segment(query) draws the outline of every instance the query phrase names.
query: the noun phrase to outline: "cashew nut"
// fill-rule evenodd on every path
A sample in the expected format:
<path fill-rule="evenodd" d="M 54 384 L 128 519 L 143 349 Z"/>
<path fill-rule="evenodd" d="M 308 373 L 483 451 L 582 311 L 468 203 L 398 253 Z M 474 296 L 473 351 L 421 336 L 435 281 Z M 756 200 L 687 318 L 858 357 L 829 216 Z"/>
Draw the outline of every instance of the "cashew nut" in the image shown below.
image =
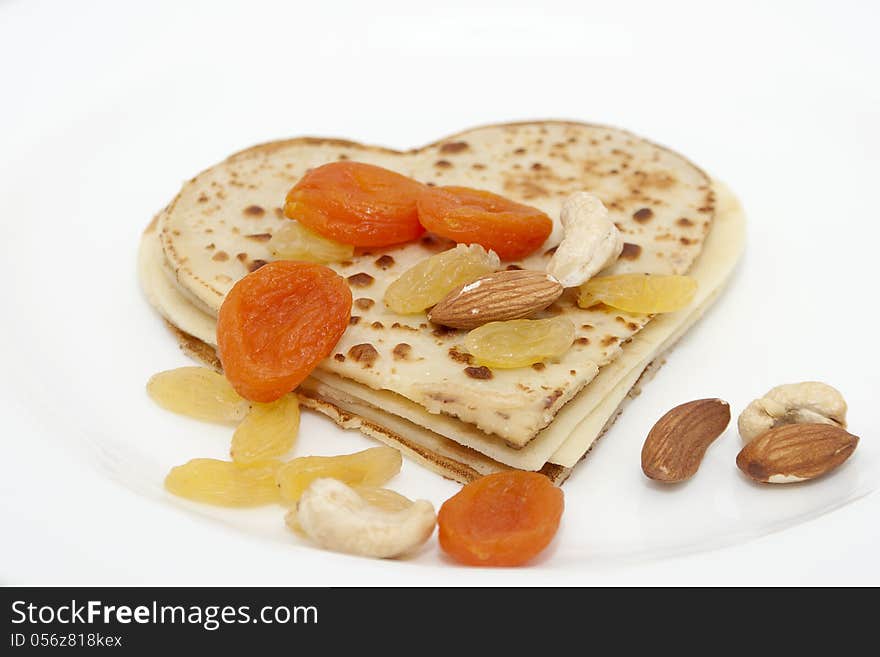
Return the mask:
<path fill-rule="evenodd" d="M 561 282 L 564 287 L 574 287 L 582 284 L 602 270 L 616 262 L 623 249 L 623 241 L 618 229 L 608 217 L 608 212 L 599 198 L 587 192 L 578 192 L 566 198 L 561 211 L 561 222 L 564 229 L 564 236 L 547 266 L 547 271 Z"/>
<path fill-rule="evenodd" d="M 318 545 L 326 549 L 360 555 L 381 558 L 393 558 L 411 551 L 428 540 L 434 529 L 436 518 L 433 506 L 425 500 L 418 500 L 402 510 L 390 511 L 371 504 L 355 490 L 338 480 L 322 478 L 312 482 L 302 495 L 296 508 L 296 519 L 303 532 Z"/>
<path fill-rule="evenodd" d="M 776 426 L 799 423 L 817 423 L 834 425 L 845 429 L 847 405 L 840 392 L 828 385 L 820 382 L 804 382 L 777 386 L 768 392 L 765 396 L 750 403 L 738 417 L 738 428 L 743 441 L 747 443 Z"/>

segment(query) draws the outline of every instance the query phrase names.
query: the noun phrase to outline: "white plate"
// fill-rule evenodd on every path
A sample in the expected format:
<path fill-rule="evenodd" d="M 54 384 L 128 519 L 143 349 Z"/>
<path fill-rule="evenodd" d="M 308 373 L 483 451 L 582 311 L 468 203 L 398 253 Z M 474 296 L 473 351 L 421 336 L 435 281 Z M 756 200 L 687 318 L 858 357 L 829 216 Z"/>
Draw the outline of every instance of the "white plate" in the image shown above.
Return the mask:
<path fill-rule="evenodd" d="M 364 10 L 354 4 L 306 16 L 293 6 L 156 4 L 149 14 L 117 3 L 10 3 L 0 6 L 0 61 L 11 63 L 0 108 L 4 272 L 2 355 L 5 470 L 1 488 L 5 551 L 0 555 L 0 579 L 15 582 L 286 583 L 878 582 L 878 495 L 828 515 L 878 487 L 875 85 L 867 84 L 877 47 L 846 32 L 838 16 L 804 16 L 834 41 L 831 57 L 814 55 L 800 33 L 785 33 L 798 65 L 766 57 L 779 44 L 760 30 L 747 51 L 728 56 L 734 36 L 699 32 L 698 16 L 666 27 L 663 56 L 657 59 L 656 21 L 560 2 L 556 12 L 451 8 L 434 19 L 415 15 L 405 4 Z M 744 200 L 749 216 L 749 249 L 728 290 L 565 485 L 567 513 L 554 546 L 529 570 L 501 573 L 451 567 L 433 542 L 407 562 L 377 562 L 318 552 L 284 529 L 281 508 L 223 511 L 184 503 L 163 492 L 167 468 L 196 456 L 224 456 L 231 431 L 168 415 L 144 395 L 144 381 L 155 371 L 186 363 L 139 291 L 134 264 L 139 231 L 185 179 L 230 152 L 262 140 L 304 133 L 326 134 L 407 148 L 477 123 L 556 114 L 626 126 L 681 150 L 729 183 Z M 751 398 L 782 382 L 813 378 L 837 384 L 849 401 L 851 430 L 863 437 L 855 457 L 835 474 L 806 486 L 755 486 L 733 464 L 740 443 L 733 424 L 709 452 L 698 475 L 683 487 L 660 487 L 643 478 L 638 463 L 642 439 L 655 420 L 673 404 L 708 395 L 728 399 L 737 413 Z M 370 445 L 360 434 L 338 430 L 320 416 L 304 417 L 299 453 L 343 453 Z M 408 462 L 392 486 L 438 505 L 459 487 Z M 846 30 L 863 30 L 869 18 L 848 19 Z"/>

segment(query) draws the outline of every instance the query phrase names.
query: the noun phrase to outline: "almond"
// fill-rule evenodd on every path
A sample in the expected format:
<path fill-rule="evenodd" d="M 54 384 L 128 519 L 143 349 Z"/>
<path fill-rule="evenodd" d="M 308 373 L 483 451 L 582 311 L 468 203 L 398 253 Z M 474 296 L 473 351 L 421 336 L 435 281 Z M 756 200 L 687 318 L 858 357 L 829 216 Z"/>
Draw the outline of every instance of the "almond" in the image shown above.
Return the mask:
<path fill-rule="evenodd" d="M 823 475 L 841 465 L 853 453 L 860 439 L 837 426 L 817 423 L 783 425 L 767 431 L 751 441 L 741 450 L 736 459 L 737 466 L 748 476 L 756 481 L 767 483 L 793 483 L 812 479 Z"/>
<path fill-rule="evenodd" d="M 455 289 L 432 308 L 427 317 L 433 322 L 453 328 L 471 329 L 493 321 L 501 321 L 525 318 L 545 308 L 557 299 L 563 293 L 563 286 L 552 276 L 545 272 L 525 270 L 504 270 L 485 276 Z"/>
<path fill-rule="evenodd" d="M 729 424 L 731 415 L 728 403 L 718 398 L 696 400 L 675 407 L 658 420 L 649 433 L 643 446 L 641 457 L 643 471 L 648 478 L 665 483 L 677 483 L 688 479 L 696 473 L 709 445 L 717 439 Z"/>

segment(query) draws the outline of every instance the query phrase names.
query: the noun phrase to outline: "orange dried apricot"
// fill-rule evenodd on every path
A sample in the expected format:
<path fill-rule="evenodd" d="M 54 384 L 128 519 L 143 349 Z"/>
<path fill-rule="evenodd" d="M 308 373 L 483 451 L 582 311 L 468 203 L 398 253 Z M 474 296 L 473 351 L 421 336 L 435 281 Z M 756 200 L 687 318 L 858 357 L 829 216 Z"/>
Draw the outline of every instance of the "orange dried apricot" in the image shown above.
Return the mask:
<path fill-rule="evenodd" d="M 307 172 L 288 193 L 284 209 L 285 215 L 320 234 L 341 243 L 362 247 L 378 247 L 404 243 L 416 238 L 424 232 L 418 218 L 416 199 L 425 187 L 422 183 L 398 173 L 376 166 L 358 162 L 342 161 L 325 164 Z"/>
<path fill-rule="evenodd" d="M 462 187 L 448 186 L 432 188 L 427 186 L 418 198 L 418 214 L 420 223 L 429 231 L 460 243 L 476 243 L 495 251 L 503 260 L 515 260 L 525 257 L 540 247 L 551 233 L 553 225 L 551 219 L 542 211 L 484 190 Z"/>
<path fill-rule="evenodd" d="M 219 356 L 226 376 L 237 392 L 248 400 L 259 402 L 272 402 L 296 388 L 311 372 L 320 361 L 329 355 L 348 325 L 352 302 L 351 292 L 344 279 L 331 269 L 317 264 L 287 261 L 278 261 L 267 264 L 239 281 L 228 294 L 220 309 L 217 330 Z"/>
<path fill-rule="evenodd" d="M 490 566 L 516 566 L 523 565 L 541 552 L 551 541 L 557 531 L 564 506 L 563 492 L 540 473 L 512 470 L 485 476 L 468 484 L 458 493 L 443 504 L 438 515 L 439 537 L 441 548 L 454 559 L 467 565 Z"/>

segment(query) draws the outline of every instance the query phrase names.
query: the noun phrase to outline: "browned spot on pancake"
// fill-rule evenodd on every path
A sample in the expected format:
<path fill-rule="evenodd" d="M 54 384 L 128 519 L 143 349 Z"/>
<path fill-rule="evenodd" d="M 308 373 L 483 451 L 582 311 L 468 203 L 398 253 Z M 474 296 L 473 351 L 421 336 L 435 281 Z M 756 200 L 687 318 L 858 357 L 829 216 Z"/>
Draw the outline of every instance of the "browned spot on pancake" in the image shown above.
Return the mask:
<path fill-rule="evenodd" d="M 456 334 L 456 329 L 440 325 L 437 325 L 432 332 L 433 335 L 439 337 L 445 337 L 451 334 Z"/>
<path fill-rule="evenodd" d="M 623 248 L 620 255 L 620 259 L 630 260 L 634 260 L 638 258 L 642 250 L 641 246 L 632 243 L 624 243 Z"/>
<path fill-rule="evenodd" d="M 270 240 L 272 236 L 271 233 L 260 233 L 258 234 L 252 234 L 244 236 L 248 239 L 259 242 L 266 242 Z"/>
<path fill-rule="evenodd" d="M 462 351 L 456 346 L 449 349 L 448 352 L 449 357 L 454 361 L 461 363 L 472 364 L 473 360 L 472 355 Z"/>
<path fill-rule="evenodd" d="M 248 266 L 248 270 L 252 273 L 269 263 L 265 260 L 261 259 L 254 259 Z"/>
<path fill-rule="evenodd" d="M 495 414 L 505 420 L 509 420 L 510 418 L 510 414 L 505 412 L 499 411 L 495 411 Z"/>
<path fill-rule="evenodd" d="M 619 341 L 619 337 L 610 335 L 605 337 L 601 341 L 601 346 L 609 346 Z"/>
<path fill-rule="evenodd" d="M 544 399 L 544 408 L 550 408 L 555 402 L 561 396 L 563 392 L 561 389 L 556 389 L 549 395 Z"/>
<path fill-rule="evenodd" d="M 679 242 L 683 245 L 688 246 L 693 244 L 697 242 L 697 240 L 692 240 L 686 237 L 680 237 Z"/>
<path fill-rule="evenodd" d="M 585 330 L 593 330 L 595 327 L 593 325 L 589 324 L 582 324 L 582 326 L 581 328 Z"/>
<path fill-rule="evenodd" d="M 615 318 L 615 321 L 626 326 L 627 320 L 621 316 L 617 315 Z"/>
<path fill-rule="evenodd" d="M 526 149 L 521 147 L 514 150 L 513 153 L 517 155 L 521 155 L 526 153 Z"/>
<path fill-rule="evenodd" d="M 641 208 L 632 214 L 633 219 L 639 223 L 645 223 L 652 219 L 654 215 L 653 210 L 649 208 Z"/>
<path fill-rule="evenodd" d="M 395 264 L 395 260 L 392 256 L 385 254 L 376 259 L 374 264 L 382 270 L 386 270 Z"/>
<path fill-rule="evenodd" d="M 504 181 L 504 188 L 506 192 L 520 196 L 525 199 L 531 199 L 539 197 L 548 196 L 549 193 L 547 189 L 528 178 L 520 177 L 511 177 Z"/>
<path fill-rule="evenodd" d="M 458 141 L 454 142 L 443 143 L 440 148 L 441 153 L 459 153 L 469 149 L 468 143 L 464 141 Z"/>
<path fill-rule="evenodd" d="M 197 202 L 202 203 L 208 202 L 209 201 L 209 197 L 203 192 L 202 192 L 197 199 Z"/>
<path fill-rule="evenodd" d="M 229 259 L 229 255 L 224 251 L 221 250 L 216 252 L 212 257 L 212 260 L 220 262 L 226 261 Z"/>
<path fill-rule="evenodd" d="M 684 217 L 677 219 L 677 225 L 681 227 L 690 227 L 694 225 L 693 221 L 685 217 Z"/>
<path fill-rule="evenodd" d="M 451 162 L 447 160 L 441 159 L 442 160 L 437 160 L 434 164 L 435 167 L 440 168 L 450 168 L 453 166 Z"/>
<path fill-rule="evenodd" d="M 339 362 L 344 362 L 346 359 L 345 355 L 344 355 L 340 353 L 336 353 L 334 356 L 334 359 Z"/>
<path fill-rule="evenodd" d="M 492 379 L 493 375 L 490 369 L 484 366 L 477 367 L 468 367 L 464 369 L 466 375 L 471 378 L 482 380 Z"/>
<path fill-rule="evenodd" d="M 635 187 L 662 189 L 667 189 L 678 182 L 676 178 L 664 171 L 658 171 L 648 172 L 636 170 L 628 178 L 628 183 Z"/>
<path fill-rule="evenodd" d="M 361 288 L 370 286 L 373 283 L 374 279 L 369 273 L 361 272 L 360 273 L 354 274 L 348 277 L 348 281 L 351 286 Z"/>
<path fill-rule="evenodd" d="M 284 214 L 283 209 L 280 207 L 274 207 L 273 211 L 277 219 L 284 219 L 286 218 Z"/>
<path fill-rule="evenodd" d="M 379 320 L 372 322 L 371 327 L 375 329 L 384 329 L 384 325 Z"/>
<path fill-rule="evenodd" d="M 626 324 L 627 328 L 631 331 L 635 331 L 639 329 L 639 325 L 636 323 L 631 321 Z"/>
<path fill-rule="evenodd" d="M 584 346 L 591 344 L 589 338 L 585 337 L 580 337 L 575 340 L 576 344 Z"/>
<path fill-rule="evenodd" d="M 456 397 L 440 392 L 432 392 L 427 394 L 427 397 L 445 404 L 450 403 L 457 401 Z"/>
<path fill-rule="evenodd" d="M 351 315 L 353 316 L 350 316 L 349 324 L 351 325 L 355 325 L 359 323 L 361 318 L 362 317 L 355 315 Z"/>
<path fill-rule="evenodd" d="M 263 207 L 256 205 L 250 205 L 243 210 L 243 214 L 253 217 L 260 217 L 265 214 L 265 210 Z"/>
<path fill-rule="evenodd" d="M 572 369 L 569 372 L 570 375 L 572 376 L 576 376 L 577 373 L 576 370 Z"/>
<path fill-rule="evenodd" d="M 400 322 L 394 322 L 391 327 L 393 329 L 400 329 L 404 330 L 417 332 L 418 329 L 405 324 L 401 324 Z"/>
<path fill-rule="evenodd" d="M 211 251 L 215 249 L 215 245 L 214 243 L 210 243 L 205 246 L 205 249 Z"/>
<path fill-rule="evenodd" d="M 410 356 L 412 349 L 411 345 L 404 343 L 399 343 L 393 348 L 392 352 L 394 360 L 408 360 Z"/>
<path fill-rule="evenodd" d="M 531 365 L 532 368 L 537 371 L 543 371 L 546 367 L 546 365 L 542 362 L 538 362 Z"/>
<path fill-rule="evenodd" d="M 531 165 L 531 169 L 534 171 L 539 171 L 543 169 L 543 165 L 539 162 L 536 162 Z"/>
<path fill-rule="evenodd" d="M 543 255 L 546 256 L 552 256 L 556 251 L 558 247 L 554 246 L 546 250 Z"/>
<path fill-rule="evenodd" d="M 479 163 L 475 163 L 471 165 L 471 168 L 475 170 L 485 170 L 487 165 Z"/>
<path fill-rule="evenodd" d="M 355 345 L 349 349 L 348 356 L 357 362 L 362 363 L 365 368 L 371 367 L 372 365 L 379 356 L 378 352 L 370 343 L 364 343 Z"/>
<path fill-rule="evenodd" d="M 182 234 L 181 233 L 179 230 L 175 229 L 171 231 L 173 235 L 178 237 Z"/>
<path fill-rule="evenodd" d="M 340 153 L 337 157 L 338 160 L 347 160 L 350 158 L 344 153 Z"/>
<path fill-rule="evenodd" d="M 426 184 L 425 185 L 429 187 L 436 187 L 436 183 L 432 181 L 428 181 L 424 183 Z"/>
<path fill-rule="evenodd" d="M 705 213 L 710 213 L 714 212 L 714 206 L 710 205 L 706 205 L 699 208 L 698 207 L 698 212 Z"/>
<path fill-rule="evenodd" d="M 354 304 L 356 307 L 362 310 L 369 310 L 375 303 L 373 299 L 367 298 L 362 297 L 362 298 L 355 299 Z"/>
<path fill-rule="evenodd" d="M 508 271 L 521 270 L 525 269 L 521 266 L 516 264 L 511 264 L 506 267 L 507 272 Z"/>
<path fill-rule="evenodd" d="M 243 252 L 240 252 L 236 254 L 236 258 L 241 262 L 245 262 L 248 258 L 248 254 Z"/>

